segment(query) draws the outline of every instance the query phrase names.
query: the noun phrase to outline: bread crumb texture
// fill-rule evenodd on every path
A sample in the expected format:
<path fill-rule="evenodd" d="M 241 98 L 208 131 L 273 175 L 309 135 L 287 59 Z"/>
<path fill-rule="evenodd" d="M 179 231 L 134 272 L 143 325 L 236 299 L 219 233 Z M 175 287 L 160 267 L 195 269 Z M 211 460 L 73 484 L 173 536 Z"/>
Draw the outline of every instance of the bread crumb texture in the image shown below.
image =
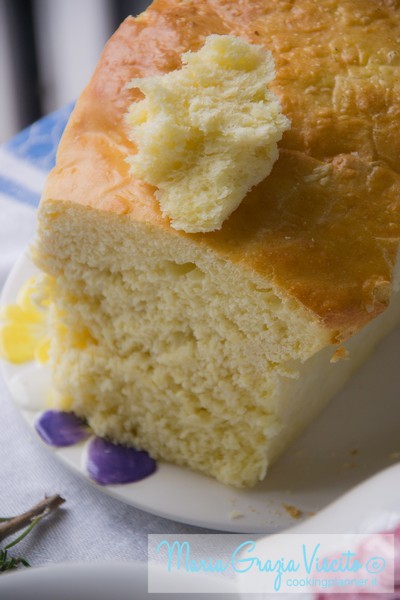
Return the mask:
<path fill-rule="evenodd" d="M 299 519 L 303 514 L 303 513 L 300 509 L 295 506 L 287 504 L 283 504 L 283 507 L 287 512 L 293 519 Z"/>
<path fill-rule="evenodd" d="M 337 347 L 331 358 L 330 362 L 332 363 L 336 363 L 341 360 L 348 360 L 349 358 L 349 351 L 343 346 Z"/>
<path fill-rule="evenodd" d="M 274 79 L 274 66 L 272 54 L 260 46 L 250 44 L 239 38 L 228 35 L 210 35 L 201 49 L 196 52 L 187 52 L 182 55 L 183 67 L 166 74 L 133 79 L 128 87 L 139 88 L 145 95 L 145 99 L 131 104 L 127 117 L 131 140 L 137 145 L 138 153 L 128 159 L 133 174 L 148 183 L 157 187 L 156 195 L 164 216 L 168 216 L 174 228 L 188 232 L 206 232 L 220 229 L 224 221 L 239 205 L 249 190 L 268 176 L 278 156 L 277 143 L 291 123 L 282 113 L 279 100 L 267 85 Z"/>
<path fill-rule="evenodd" d="M 244 515 L 242 512 L 235 510 L 231 510 L 228 515 L 230 520 L 233 520 L 238 519 L 244 517 Z"/>
<path fill-rule="evenodd" d="M 73 399 L 69 409 L 86 419 L 96 434 L 120 443 L 147 450 L 153 457 L 184 465 L 216 477 L 222 482 L 240 487 L 253 485 L 265 476 L 268 466 L 284 439 L 293 435 L 291 427 L 286 428 L 281 438 L 282 422 L 291 417 L 297 427 L 302 420 L 308 389 L 298 390 L 299 406 L 287 405 L 289 387 L 296 386 L 300 360 L 312 353 L 321 340 L 318 324 L 306 321 L 301 306 L 289 299 L 281 300 L 271 287 L 262 287 L 256 279 L 210 254 L 204 254 L 183 237 L 171 242 L 169 235 L 119 218 L 101 211 L 87 212 L 81 207 L 64 205 L 62 212 L 58 203 L 47 202 L 41 209 L 41 253 L 35 260 L 55 276 L 51 323 L 51 364 L 54 387 L 59 397 L 55 404 L 65 407 L 65 398 Z M 44 251 L 48 241 L 55 255 Z"/>

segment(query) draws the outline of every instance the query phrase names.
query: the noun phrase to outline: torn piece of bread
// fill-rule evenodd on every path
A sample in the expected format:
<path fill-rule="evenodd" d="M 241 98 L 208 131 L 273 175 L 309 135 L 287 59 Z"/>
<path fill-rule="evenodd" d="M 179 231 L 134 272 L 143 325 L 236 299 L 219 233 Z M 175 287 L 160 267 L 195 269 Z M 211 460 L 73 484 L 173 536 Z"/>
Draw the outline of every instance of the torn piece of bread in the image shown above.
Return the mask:
<path fill-rule="evenodd" d="M 133 79 L 128 87 L 139 88 L 146 96 L 144 100 L 131 103 L 127 117 L 129 136 L 138 148 L 138 152 L 128 159 L 133 175 L 157 187 L 155 194 L 160 203 L 163 215 L 170 218 L 172 227 L 191 233 L 212 231 L 221 228 L 223 222 L 239 205 L 249 190 L 268 176 L 278 156 L 277 143 L 291 124 L 282 113 L 278 98 L 268 87 L 274 76 L 273 56 L 262 47 L 249 44 L 237 37 L 225 35 L 209 35 L 199 52 L 188 52 L 182 55 L 183 68 L 165 74 Z"/>
<path fill-rule="evenodd" d="M 394 3 L 374 0 L 299 0 L 292 2 L 213 0 L 157 0 L 142 16 L 126 20 L 107 45 L 92 80 L 79 99 L 60 145 L 56 166 L 48 180 L 40 208 L 36 263 L 55 279 L 51 357 L 54 383 L 62 403 L 87 419 L 97 434 L 148 450 L 152 456 L 185 465 L 236 486 L 254 485 L 286 446 L 310 422 L 400 315 L 397 262 L 400 236 L 400 77 L 400 14 Z M 162 215 L 153 188 L 132 175 L 127 160 L 135 151 L 124 117 L 131 103 L 143 99 L 139 90 L 126 88 L 131 79 L 180 69 L 182 52 L 200 49 L 209 34 L 231 34 L 272 50 L 277 74 L 271 85 L 292 125 L 280 141 L 280 155 L 269 176 L 251 191 L 218 232 L 190 234 L 175 230 Z M 348 349 L 349 359 L 331 363 L 337 344 Z"/>

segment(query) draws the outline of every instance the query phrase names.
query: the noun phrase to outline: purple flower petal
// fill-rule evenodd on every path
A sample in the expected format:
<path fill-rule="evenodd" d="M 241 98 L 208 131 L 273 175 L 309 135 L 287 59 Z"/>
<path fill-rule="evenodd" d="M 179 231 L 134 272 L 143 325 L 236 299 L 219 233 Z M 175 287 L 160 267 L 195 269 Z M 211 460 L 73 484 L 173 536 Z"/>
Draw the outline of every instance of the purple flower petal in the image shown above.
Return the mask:
<path fill-rule="evenodd" d="M 119 484 L 136 482 L 149 476 L 156 470 L 156 462 L 149 456 L 147 452 L 114 444 L 101 438 L 96 437 L 89 444 L 87 459 L 87 471 L 91 479 L 101 485 Z"/>
<path fill-rule="evenodd" d="M 85 423 L 74 414 L 68 412 L 53 410 L 48 410 L 39 417 L 35 424 L 35 429 L 44 442 L 55 447 L 63 447 L 73 445 L 86 439 L 91 435 L 91 431 Z"/>

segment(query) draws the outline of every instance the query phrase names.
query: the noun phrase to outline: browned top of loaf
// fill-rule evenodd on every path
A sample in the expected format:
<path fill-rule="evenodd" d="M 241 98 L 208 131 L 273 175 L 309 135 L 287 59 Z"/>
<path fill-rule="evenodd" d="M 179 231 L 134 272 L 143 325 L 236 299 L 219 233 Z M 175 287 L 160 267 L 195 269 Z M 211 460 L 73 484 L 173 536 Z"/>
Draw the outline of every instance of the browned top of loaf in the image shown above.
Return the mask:
<path fill-rule="evenodd" d="M 43 198 L 67 200 L 149 223 L 169 231 L 172 236 L 182 236 L 274 281 L 310 309 L 331 329 L 333 342 L 345 338 L 382 311 L 388 304 L 400 230 L 400 1 L 392 0 L 158 0 L 139 19 L 127 18 L 108 43 L 93 77 L 79 100 L 62 141 L 57 165 L 50 178 Z M 151 187 L 134 180 L 128 171 L 127 154 L 136 151 L 127 138 L 123 116 L 131 102 L 141 97 L 140 92 L 124 87 L 134 77 L 170 71 L 180 66 L 180 53 L 201 47 L 209 33 L 231 33 L 272 50 L 277 72 L 273 87 L 293 125 L 280 144 L 280 156 L 270 176 L 252 191 L 219 231 L 205 234 L 187 234 L 173 230 L 166 219 L 162 218 Z"/>

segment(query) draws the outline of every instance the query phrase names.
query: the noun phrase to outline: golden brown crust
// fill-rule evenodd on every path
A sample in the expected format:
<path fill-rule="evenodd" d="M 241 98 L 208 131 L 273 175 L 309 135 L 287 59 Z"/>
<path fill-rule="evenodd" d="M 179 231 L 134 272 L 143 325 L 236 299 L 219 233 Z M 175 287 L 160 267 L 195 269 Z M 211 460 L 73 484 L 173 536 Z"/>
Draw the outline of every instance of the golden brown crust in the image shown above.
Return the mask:
<path fill-rule="evenodd" d="M 140 18 L 126 20 L 107 45 L 94 76 L 77 105 L 60 147 L 57 166 L 50 178 L 43 198 L 66 200 L 130 216 L 133 220 L 150 221 L 174 235 L 182 235 L 272 280 L 314 312 L 331 329 L 333 342 L 346 338 L 388 306 L 391 284 L 400 233 L 400 3 L 392 0 L 206 0 L 158 0 Z M 178 68 L 182 51 L 199 48 L 210 33 L 232 33 L 272 50 L 278 71 L 273 87 L 293 125 L 280 144 L 281 153 L 270 177 L 250 192 L 243 203 L 218 232 L 203 234 L 183 234 L 171 229 L 167 220 L 162 218 L 151 187 L 132 179 L 125 157 L 135 150 L 126 135 L 123 116 L 131 102 L 140 97 L 140 92 L 124 88 L 131 78 Z"/>

